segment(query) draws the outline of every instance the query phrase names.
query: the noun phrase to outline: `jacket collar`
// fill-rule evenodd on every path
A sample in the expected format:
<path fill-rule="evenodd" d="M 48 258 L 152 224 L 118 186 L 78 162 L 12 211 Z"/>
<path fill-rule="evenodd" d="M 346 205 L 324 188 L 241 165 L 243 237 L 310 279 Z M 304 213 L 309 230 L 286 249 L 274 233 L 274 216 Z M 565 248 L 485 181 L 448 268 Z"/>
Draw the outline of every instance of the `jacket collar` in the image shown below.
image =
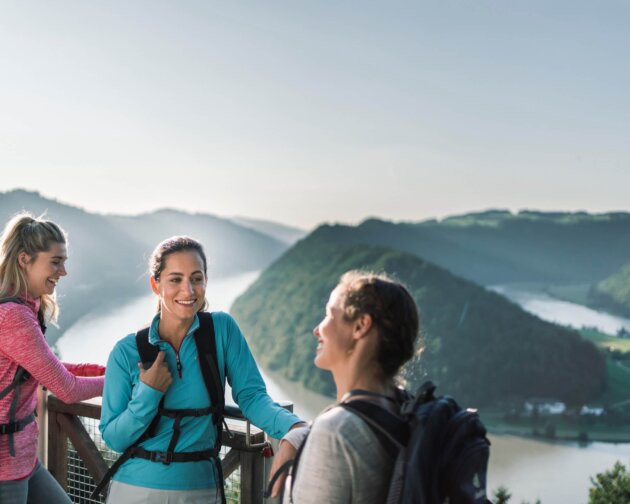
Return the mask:
<path fill-rule="evenodd" d="M 149 342 L 154 345 L 158 345 L 162 342 L 164 342 L 160 336 L 159 331 L 160 313 L 158 312 L 154 317 L 152 321 L 150 326 L 149 337 Z M 185 335 L 187 336 L 196 331 L 199 326 L 199 318 L 196 313 L 193 322 Z"/>

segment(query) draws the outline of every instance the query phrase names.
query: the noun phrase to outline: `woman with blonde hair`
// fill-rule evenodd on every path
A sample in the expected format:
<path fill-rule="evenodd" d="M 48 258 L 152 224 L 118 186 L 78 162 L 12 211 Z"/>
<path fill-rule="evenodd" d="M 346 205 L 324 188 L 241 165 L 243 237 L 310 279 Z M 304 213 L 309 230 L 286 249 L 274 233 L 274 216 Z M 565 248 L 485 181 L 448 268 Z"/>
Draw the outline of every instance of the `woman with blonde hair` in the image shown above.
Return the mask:
<path fill-rule="evenodd" d="M 38 383 L 45 386 L 62 401 L 70 403 L 101 395 L 104 381 L 102 366 L 86 364 L 74 365 L 60 362 L 51 350 L 44 337 L 47 322 L 56 323 L 58 308 L 55 298 L 55 289 L 60 279 L 67 274 L 65 267 L 67 256 L 65 232 L 53 222 L 22 213 L 12 218 L 6 225 L 0 241 L 0 503 L 5 504 L 47 503 L 58 504 L 71 502 L 61 487 L 52 476 L 37 460 L 38 429 L 34 413 L 36 407 Z"/>

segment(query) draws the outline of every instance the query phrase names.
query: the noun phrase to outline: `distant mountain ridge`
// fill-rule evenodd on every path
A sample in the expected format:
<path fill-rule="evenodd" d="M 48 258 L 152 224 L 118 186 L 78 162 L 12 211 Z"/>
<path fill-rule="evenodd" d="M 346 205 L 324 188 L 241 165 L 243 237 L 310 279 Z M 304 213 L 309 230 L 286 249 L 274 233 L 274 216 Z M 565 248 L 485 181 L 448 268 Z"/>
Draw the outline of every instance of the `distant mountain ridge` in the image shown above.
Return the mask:
<path fill-rule="evenodd" d="M 439 265 L 460 276 L 484 285 L 520 282 L 547 282 L 551 283 L 574 282 L 597 283 L 615 272 L 630 259 L 630 213 L 616 213 L 596 215 L 584 213 L 551 213 L 526 211 L 515 214 L 505 211 L 494 210 L 452 217 L 440 221 L 432 220 L 414 223 L 394 223 L 371 218 L 356 226 L 330 226 L 326 232 L 334 233 L 341 228 L 337 239 L 346 244 L 362 244 L 388 247 L 407 252 Z"/>
<path fill-rule="evenodd" d="M 228 276 L 245 271 L 259 270 L 281 254 L 287 248 L 286 244 L 276 238 L 253 229 L 236 224 L 230 220 L 202 213 L 190 213 L 169 209 L 131 217 L 125 216 L 110 216 L 109 220 L 129 237 L 140 242 L 147 252 L 146 257 L 162 239 L 175 235 L 188 235 L 202 241 L 208 260 L 209 276 Z"/>
<path fill-rule="evenodd" d="M 598 394 L 606 385 L 604 356 L 574 331 L 542 321 L 501 296 L 410 254 L 388 248 L 348 243 L 346 227 L 323 225 L 276 260 L 233 305 L 232 312 L 240 323 L 257 357 L 262 364 L 316 391 L 331 394 L 334 389 L 329 373 L 318 370 L 313 364 L 316 342 L 311 330 L 322 319 L 328 295 L 344 271 L 357 268 L 388 272 L 406 283 L 420 307 L 426 351 L 408 367 L 405 374 L 412 386 L 417 385 L 427 376 L 438 382 L 441 391 L 475 404 L 491 404 L 522 400 L 529 397 L 553 397 L 576 405 Z"/>
<path fill-rule="evenodd" d="M 136 216 L 124 216 L 93 214 L 76 207 L 42 197 L 39 193 L 21 190 L 0 193 L 0 217 L 4 223 L 21 210 L 27 210 L 36 215 L 46 212 L 46 217 L 57 222 L 69 233 L 69 258 L 67 266 L 69 275 L 60 282 L 58 292 L 61 308 L 60 324 L 62 329 L 68 328 L 73 322 L 89 311 L 123 303 L 130 298 L 150 292 L 146 274 L 148 257 L 158 242 L 173 235 L 187 234 L 200 240 L 204 245 L 209 264 L 209 276 L 225 276 L 264 268 L 287 249 L 287 245 L 273 237 L 224 219 L 206 214 L 192 214 L 175 210 L 164 210 Z M 62 332 L 50 327 L 49 341 L 54 342 Z"/>
<path fill-rule="evenodd" d="M 291 245 L 308 234 L 308 231 L 298 228 L 275 222 L 266 221 L 262 220 L 242 217 L 234 217 L 231 220 L 239 225 L 253 229 L 273 237 L 289 245 Z"/>

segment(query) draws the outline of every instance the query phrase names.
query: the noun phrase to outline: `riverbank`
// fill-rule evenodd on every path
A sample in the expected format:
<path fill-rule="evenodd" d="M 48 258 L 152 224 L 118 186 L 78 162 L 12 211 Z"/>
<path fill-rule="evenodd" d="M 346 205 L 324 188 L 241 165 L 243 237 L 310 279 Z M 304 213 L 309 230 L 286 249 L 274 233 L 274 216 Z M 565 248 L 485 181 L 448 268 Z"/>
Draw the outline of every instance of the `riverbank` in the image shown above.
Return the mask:
<path fill-rule="evenodd" d="M 620 423 L 612 424 L 601 421 L 595 421 L 590 418 L 577 418 L 559 415 L 540 417 L 536 420 L 530 418 L 511 419 L 507 421 L 505 413 L 498 411 L 482 411 L 479 415 L 490 433 L 496 435 L 509 435 L 542 441 L 576 442 L 582 444 L 597 442 L 617 444 L 618 443 L 630 443 L 630 422 L 626 420 L 616 420 Z"/>

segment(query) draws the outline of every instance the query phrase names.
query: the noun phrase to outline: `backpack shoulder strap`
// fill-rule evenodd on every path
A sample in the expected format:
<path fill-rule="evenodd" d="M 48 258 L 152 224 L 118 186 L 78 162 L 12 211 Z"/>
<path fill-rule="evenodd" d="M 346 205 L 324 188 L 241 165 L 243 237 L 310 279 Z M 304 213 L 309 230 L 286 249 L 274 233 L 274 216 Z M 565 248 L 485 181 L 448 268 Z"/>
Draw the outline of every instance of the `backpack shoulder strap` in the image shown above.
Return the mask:
<path fill-rule="evenodd" d="M 223 416 L 225 404 L 224 393 L 224 384 L 219 372 L 215 330 L 212 313 L 204 312 L 198 312 L 199 326 L 194 335 L 202 375 L 212 406 L 217 406 L 212 416 L 212 421 L 216 428 L 216 439 L 214 448 L 217 453 L 221 449 L 223 426 L 227 427 Z M 222 466 L 218 458 L 213 458 L 219 481 L 224 482 Z M 221 502 L 226 503 L 223 482 L 220 487 Z"/>
<path fill-rule="evenodd" d="M 298 472 L 298 469 L 305 446 L 306 446 L 308 437 L 310 436 L 311 431 L 310 429 L 307 435 L 298 449 L 294 459 L 288 461 L 281 466 L 273 478 L 275 480 L 283 473 L 288 473 L 289 469 L 291 472 L 291 480 L 289 490 L 289 502 L 293 504 L 293 490 Z M 274 482 L 270 481 L 268 487 L 267 493 L 270 497 Z"/>
<path fill-rule="evenodd" d="M 355 400 L 342 403 L 339 406 L 355 414 L 359 417 L 370 427 L 386 450 L 392 458 L 396 458 L 398 451 L 407 444 L 409 437 L 409 427 L 406 421 L 402 418 L 371 402 L 359 400 Z"/>
<path fill-rule="evenodd" d="M 7 395 L 14 389 L 18 387 L 24 381 L 24 375 L 28 373 L 23 367 L 19 366 L 18 367 L 15 374 L 13 379 L 10 384 L 1 391 L 0 392 L 0 399 L 2 399 Z"/>
<path fill-rule="evenodd" d="M 21 299 L 18 297 L 7 297 L 5 298 L 0 298 L 0 304 L 4 304 L 9 302 L 13 302 L 19 304 L 25 304 L 25 302 Z"/>
<path fill-rule="evenodd" d="M 157 358 L 159 351 L 159 347 L 150 343 L 149 340 L 149 326 L 138 331 L 135 336 L 137 348 L 142 365 L 145 370 L 152 366 Z M 132 446 L 137 446 L 145 440 L 153 436 L 160 418 L 159 414 L 156 414 L 149 426 L 141 436 L 136 441 Z M 164 395 L 159 402 L 158 411 L 163 407 L 164 401 Z"/>
<path fill-rule="evenodd" d="M 200 366 L 204 382 L 206 386 L 212 405 L 217 406 L 222 410 L 224 406 L 224 386 L 219 372 L 214 325 L 211 313 L 205 312 L 198 313 L 199 321 L 199 328 L 195 331 L 194 336 L 200 361 Z"/>
<path fill-rule="evenodd" d="M 148 369 L 156 359 L 159 352 L 159 347 L 150 343 L 149 340 L 149 327 L 139 330 L 136 334 L 136 344 L 140 359 L 144 369 Z"/>
<path fill-rule="evenodd" d="M 7 395 L 14 389 L 27 380 L 31 376 L 23 367 L 18 365 L 16 372 L 12 381 L 7 387 L 0 392 L 0 399 L 4 398 Z M 4 298 L 0 298 L 0 304 L 3 304 L 11 302 L 18 304 L 25 305 L 26 303 L 21 298 L 17 297 L 8 297 Z"/>
<path fill-rule="evenodd" d="M 283 475 L 288 475 L 289 469 L 297 467 L 297 458 L 288 460 L 282 464 L 272 476 L 270 480 L 268 481 L 267 486 L 263 493 L 263 498 L 267 499 L 272 497 L 272 493 L 273 487 L 278 479 Z M 291 484 L 291 489 L 293 488 L 293 484 Z M 293 475 L 295 477 L 295 469 Z"/>

